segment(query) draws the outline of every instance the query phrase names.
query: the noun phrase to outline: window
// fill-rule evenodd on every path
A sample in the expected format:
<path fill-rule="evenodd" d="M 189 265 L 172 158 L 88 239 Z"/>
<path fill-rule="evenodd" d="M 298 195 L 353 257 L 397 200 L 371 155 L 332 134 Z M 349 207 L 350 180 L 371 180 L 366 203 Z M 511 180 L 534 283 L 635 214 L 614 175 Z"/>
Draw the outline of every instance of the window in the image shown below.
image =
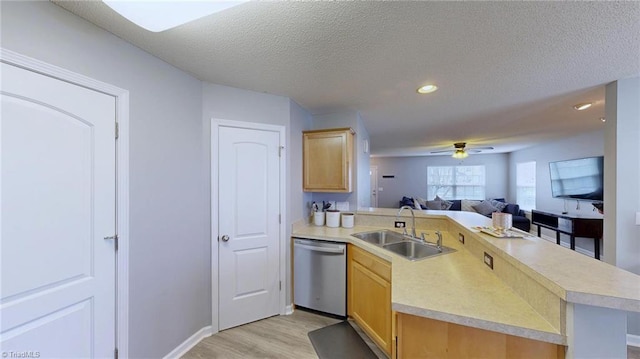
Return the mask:
<path fill-rule="evenodd" d="M 536 161 L 531 162 L 517 163 L 516 172 L 516 199 L 521 209 L 526 210 L 535 209 L 536 205 Z"/>
<path fill-rule="evenodd" d="M 429 199 L 435 198 L 436 195 L 444 199 L 475 199 L 480 200 L 485 199 L 485 166 L 482 165 L 478 166 L 427 166 L 427 194 Z"/>

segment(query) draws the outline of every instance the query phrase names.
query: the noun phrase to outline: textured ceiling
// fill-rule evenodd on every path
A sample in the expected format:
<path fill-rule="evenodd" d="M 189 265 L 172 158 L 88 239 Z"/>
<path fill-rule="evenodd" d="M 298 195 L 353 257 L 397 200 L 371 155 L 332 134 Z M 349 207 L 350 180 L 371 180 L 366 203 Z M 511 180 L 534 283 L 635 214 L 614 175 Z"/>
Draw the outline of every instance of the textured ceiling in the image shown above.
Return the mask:
<path fill-rule="evenodd" d="M 371 137 L 371 148 L 374 155 L 414 155 L 449 146 L 458 141 L 497 147 L 494 152 L 507 152 L 545 141 L 601 128 L 604 114 L 604 85 L 615 80 L 640 75 L 640 2 L 250 2 L 161 33 L 152 33 L 133 25 L 100 2 L 62 1 L 57 4 L 204 81 L 290 97 L 314 114 L 344 111 L 360 111 Z M 416 88 L 431 81 L 441 88 L 431 95 L 417 95 Z M 595 102 L 591 109 L 579 112 L 571 108 L 576 102 Z"/>

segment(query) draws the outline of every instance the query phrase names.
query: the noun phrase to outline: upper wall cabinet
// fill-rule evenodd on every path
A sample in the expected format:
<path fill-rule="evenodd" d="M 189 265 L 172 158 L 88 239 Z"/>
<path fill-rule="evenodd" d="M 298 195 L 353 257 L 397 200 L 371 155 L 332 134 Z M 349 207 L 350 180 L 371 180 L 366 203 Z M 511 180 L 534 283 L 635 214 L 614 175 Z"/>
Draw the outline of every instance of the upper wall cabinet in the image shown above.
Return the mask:
<path fill-rule="evenodd" d="M 354 131 L 350 128 L 340 128 L 336 129 L 303 131 L 303 191 L 308 192 L 352 192 L 353 155 Z"/>

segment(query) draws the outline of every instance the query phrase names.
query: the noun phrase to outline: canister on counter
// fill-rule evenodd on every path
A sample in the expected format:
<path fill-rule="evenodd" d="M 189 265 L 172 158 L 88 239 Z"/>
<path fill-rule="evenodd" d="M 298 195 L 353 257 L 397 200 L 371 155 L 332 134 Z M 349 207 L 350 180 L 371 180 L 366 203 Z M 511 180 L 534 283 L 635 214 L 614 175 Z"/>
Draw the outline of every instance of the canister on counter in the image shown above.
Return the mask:
<path fill-rule="evenodd" d="M 340 211 L 336 210 L 327 210 L 326 213 L 326 226 L 335 228 L 340 226 Z"/>

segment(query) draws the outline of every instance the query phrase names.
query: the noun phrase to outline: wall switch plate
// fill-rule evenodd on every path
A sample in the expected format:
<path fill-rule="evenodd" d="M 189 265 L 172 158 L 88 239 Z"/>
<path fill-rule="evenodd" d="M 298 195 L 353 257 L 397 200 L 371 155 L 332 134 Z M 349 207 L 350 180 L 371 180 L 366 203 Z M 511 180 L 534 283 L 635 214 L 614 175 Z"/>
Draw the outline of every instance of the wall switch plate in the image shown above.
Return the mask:
<path fill-rule="evenodd" d="M 460 242 L 464 244 L 465 243 L 465 239 L 463 234 L 461 233 L 460 232 L 458 238 L 459 242 Z"/>
<path fill-rule="evenodd" d="M 406 226 L 406 222 L 404 221 L 395 221 L 394 223 L 394 227 L 397 228 L 405 228 Z"/>
<path fill-rule="evenodd" d="M 484 253 L 484 263 L 493 270 L 493 257 L 487 253 L 485 251 Z"/>

